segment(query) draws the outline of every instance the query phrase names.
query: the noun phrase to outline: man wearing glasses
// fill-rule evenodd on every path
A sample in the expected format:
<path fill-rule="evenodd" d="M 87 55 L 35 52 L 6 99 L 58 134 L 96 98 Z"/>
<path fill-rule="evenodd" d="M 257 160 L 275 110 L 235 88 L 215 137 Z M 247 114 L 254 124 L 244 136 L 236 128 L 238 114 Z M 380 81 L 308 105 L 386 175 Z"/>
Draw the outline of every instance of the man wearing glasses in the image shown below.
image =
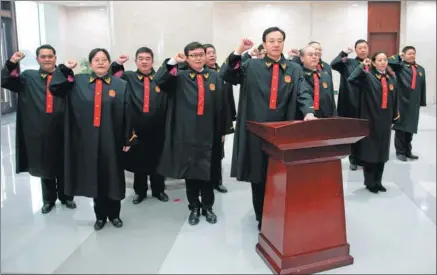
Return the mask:
<path fill-rule="evenodd" d="M 168 94 L 167 125 L 163 152 L 157 172 L 166 177 L 178 179 L 185 179 L 186 185 L 186 191 L 190 213 L 188 220 L 189 224 L 194 225 L 198 224 L 200 219 L 200 210 L 202 210 L 202 215 L 206 217 L 206 221 L 212 224 L 217 223 L 217 217 L 212 208 L 214 203 L 214 188 L 213 183 L 221 177 L 221 172 L 218 166 L 212 164 L 216 148 L 220 148 L 223 137 L 231 127 L 226 101 L 226 96 L 223 90 L 223 82 L 216 71 L 205 67 L 205 48 L 199 42 L 192 42 L 186 46 L 183 53 L 177 53 L 174 58 L 166 59 L 155 75 L 156 84 Z M 189 68 L 181 70 L 177 65 L 186 62 Z M 199 199 L 199 192 L 201 195 L 202 203 Z"/>

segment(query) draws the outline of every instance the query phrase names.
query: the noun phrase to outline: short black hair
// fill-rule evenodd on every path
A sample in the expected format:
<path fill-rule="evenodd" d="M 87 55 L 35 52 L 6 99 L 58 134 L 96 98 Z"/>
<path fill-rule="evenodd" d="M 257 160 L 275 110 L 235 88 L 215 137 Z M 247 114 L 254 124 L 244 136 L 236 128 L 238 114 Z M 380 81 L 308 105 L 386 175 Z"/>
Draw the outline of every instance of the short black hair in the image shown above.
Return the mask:
<path fill-rule="evenodd" d="M 149 53 L 151 56 L 153 60 L 154 58 L 154 54 L 152 50 L 150 48 L 146 47 L 141 47 L 136 51 L 135 58 L 136 59 L 137 59 L 139 54 L 142 53 Z"/>
<path fill-rule="evenodd" d="M 106 56 L 107 57 L 109 62 L 111 62 L 110 54 L 109 53 L 106 49 L 102 48 L 96 48 L 90 51 L 89 56 L 88 60 L 90 64 L 92 60 L 98 52 L 103 52 Z"/>
<path fill-rule="evenodd" d="M 368 45 L 368 42 L 367 41 L 363 39 L 360 39 L 356 41 L 354 47 L 355 48 L 356 48 L 358 44 L 365 43 Z"/>
<path fill-rule="evenodd" d="M 205 53 L 206 51 L 206 50 L 202 44 L 198 42 L 192 42 L 188 44 L 187 44 L 184 49 L 184 53 L 187 57 L 188 56 L 188 52 L 191 51 L 195 50 L 196 49 L 203 49 Z"/>
<path fill-rule="evenodd" d="M 285 41 L 286 35 L 284 31 L 278 27 L 272 27 L 265 29 L 262 35 L 262 41 L 265 42 L 266 42 L 266 36 L 270 33 L 278 31 L 282 34 L 283 38 L 284 42 Z"/>
<path fill-rule="evenodd" d="M 205 48 L 205 52 L 208 48 L 214 48 L 212 49 L 216 50 L 214 46 L 211 44 L 204 44 L 203 47 Z"/>
<path fill-rule="evenodd" d="M 263 44 L 260 44 L 257 49 L 259 50 L 257 51 L 260 51 L 264 49 L 264 48 Z"/>
<path fill-rule="evenodd" d="M 416 51 L 415 47 L 411 46 L 407 46 L 403 48 L 402 51 L 404 53 L 405 53 L 409 50 L 414 50 L 416 53 Z"/>
<path fill-rule="evenodd" d="M 48 44 L 46 44 L 39 46 L 36 50 L 36 55 L 38 58 L 40 51 L 40 50 L 45 49 L 52 50 L 54 55 L 56 55 L 56 51 L 53 46 L 52 46 Z"/>

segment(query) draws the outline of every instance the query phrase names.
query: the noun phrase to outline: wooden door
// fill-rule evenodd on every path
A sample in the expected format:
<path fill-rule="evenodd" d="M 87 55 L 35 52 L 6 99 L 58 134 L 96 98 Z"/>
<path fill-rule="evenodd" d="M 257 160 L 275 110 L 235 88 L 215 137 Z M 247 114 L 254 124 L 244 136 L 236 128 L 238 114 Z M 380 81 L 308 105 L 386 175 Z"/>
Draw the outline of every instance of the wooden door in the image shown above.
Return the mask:
<path fill-rule="evenodd" d="M 397 45 L 398 37 L 397 33 L 391 32 L 387 32 L 389 33 L 370 33 L 369 42 L 369 54 L 372 56 L 374 53 L 379 52 L 383 52 L 390 56 L 395 54 L 398 53 L 398 49 Z"/>
<path fill-rule="evenodd" d="M 370 54 L 371 56 L 376 52 L 382 51 L 389 55 L 397 54 L 399 51 L 400 25 L 401 1 L 368 1 L 368 38 Z"/>

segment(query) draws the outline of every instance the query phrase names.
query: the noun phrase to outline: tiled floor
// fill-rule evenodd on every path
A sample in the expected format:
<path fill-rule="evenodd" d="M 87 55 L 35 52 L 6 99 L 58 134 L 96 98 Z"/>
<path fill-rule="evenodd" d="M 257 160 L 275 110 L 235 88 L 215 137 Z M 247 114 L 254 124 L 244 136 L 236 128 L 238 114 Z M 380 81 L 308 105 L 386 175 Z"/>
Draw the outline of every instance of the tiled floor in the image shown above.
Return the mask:
<path fill-rule="evenodd" d="M 178 182 L 169 182 L 168 194 L 171 202 L 163 203 L 151 198 L 136 206 L 131 203 L 131 196 L 123 201 L 122 215 L 125 225 L 122 229 L 116 229 L 109 225 L 99 232 L 93 230 L 94 217 L 91 200 L 86 198 L 76 198 L 77 210 L 70 210 L 58 204 L 54 212 L 44 216 L 39 212 L 42 205 L 40 181 L 25 174 L 15 175 L 14 170 L 14 122 L 10 119 L 9 123 L 1 123 L 1 273 L 45 273 L 162 274 L 270 274 L 269 270 L 254 249 L 257 239 L 257 233 L 252 204 L 249 184 L 236 182 L 228 177 L 232 147 L 232 137 L 226 141 L 225 184 L 231 192 L 224 194 L 217 194 L 215 210 L 219 218 L 219 223 L 211 225 L 202 220 L 198 226 L 189 226 L 186 221 L 188 214 L 184 190 Z M 343 171 L 346 207 L 348 238 L 355 261 L 354 265 L 325 272 L 331 274 L 407 274 L 436 274 L 436 107 L 422 108 L 419 134 L 414 136 L 413 147 L 421 160 L 402 163 L 396 160 L 393 154 L 387 165 L 383 180 L 388 189 L 388 193 L 375 195 L 368 192 L 363 188 L 361 171 L 349 172 L 347 160 L 343 161 Z M 132 195 L 132 190 L 128 188 L 128 194 Z"/>

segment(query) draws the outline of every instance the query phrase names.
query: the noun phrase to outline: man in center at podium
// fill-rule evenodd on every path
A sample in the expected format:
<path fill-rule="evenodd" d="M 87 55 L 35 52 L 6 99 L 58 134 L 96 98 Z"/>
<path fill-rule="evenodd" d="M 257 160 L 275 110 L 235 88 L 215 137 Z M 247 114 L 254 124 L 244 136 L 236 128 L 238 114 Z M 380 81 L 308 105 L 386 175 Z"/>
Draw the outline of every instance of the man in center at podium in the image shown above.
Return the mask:
<path fill-rule="evenodd" d="M 302 63 L 302 67 L 304 74 L 305 84 L 307 84 L 310 90 L 313 100 L 315 115 L 318 118 L 327 118 L 337 116 L 335 101 L 334 97 L 332 75 L 326 70 L 319 70 L 318 66 L 320 61 L 320 58 L 317 52 L 317 49 L 310 45 L 309 45 L 300 50 L 299 54 Z M 297 118 L 301 118 L 299 114 Z"/>
<path fill-rule="evenodd" d="M 299 107 L 307 120 L 316 119 L 311 94 L 304 82 L 302 70 L 298 64 L 286 60 L 282 54 L 285 37 L 285 32 L 277 27 L 272 27 L 265 30 L 262 35 L 263 45 L 267 53 L 263 59 L 248 59 L 242 62 L 241 54 L 253 47 L 253 42 L 248 39 L 242 39 L 234 52 L 230 54 L 221 71 L 221 75 L 224 80 L 233 84 L 241 84 L 240 93 L 240 101 L 238 108 L 232 160 L 231 177 L 235 177 L 240 181 L 251 182 L 253 205 L 258 223 L 258 229 L 261 228 L 263 206 L 266 183 L 268 157 L 261 149 L 262 140 L 246 130 L 246 121 L 266 122 L 294 120 L 297 106 Z"/>

